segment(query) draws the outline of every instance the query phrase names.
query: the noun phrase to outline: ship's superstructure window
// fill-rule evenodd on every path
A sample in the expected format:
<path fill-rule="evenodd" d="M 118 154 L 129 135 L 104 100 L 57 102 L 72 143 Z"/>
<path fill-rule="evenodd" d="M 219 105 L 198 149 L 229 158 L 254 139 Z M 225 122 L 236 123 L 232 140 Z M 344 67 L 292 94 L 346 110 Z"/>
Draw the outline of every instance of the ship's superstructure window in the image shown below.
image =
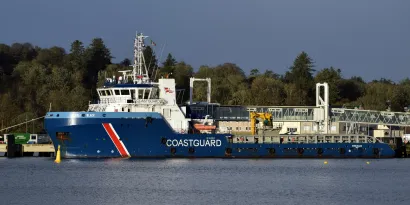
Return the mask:
<path fill-rule="evenodd" d="M 150 97 L 151 89 L 145 89 L 144 99 L 149 99 Z"/>
<path fill-rule="evenodd" d="M 121 95 L 130 95 L 130 91 L 128 90 L 121 90 Z"/>
<path fill-rule="evenodd" d="M 136 92 L 139 94 L 135 97 L 138 97 L 135 99 L 151 99 L 153 98 L 153 94 L 152 89 L 148 88 L 150 89 L 146 89 L 142 88 L 144 89 L 139 88 L 141 89 L 136 89 Z"/>
<path fill-rule="evenodd" d="M 115 95 L 120 95 L 120 91 L 116 89 L 115 91 L 114 89 Z"/>

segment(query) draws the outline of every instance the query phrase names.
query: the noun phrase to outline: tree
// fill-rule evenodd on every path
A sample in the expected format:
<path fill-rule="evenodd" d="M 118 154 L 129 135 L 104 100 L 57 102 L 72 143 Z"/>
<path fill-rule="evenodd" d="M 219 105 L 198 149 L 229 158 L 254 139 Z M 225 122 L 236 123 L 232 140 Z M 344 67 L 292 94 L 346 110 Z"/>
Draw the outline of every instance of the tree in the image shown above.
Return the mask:
<path fill-rule="evenodd" d="M 10 75 L 12 73 L 13 69 L 13 64 L 14 60 L 12 58 L 10 50 L 10 46 L 4 44 L 0 44 L 0 66 L 2 69 L 2 74 L 6 75 Z"/>
<path fill-rule="evenodd" d="M 293 65 L 290 67 L 290 71 L 286 72 L 285 79 L 288 83 L 294 84 L 296 89 L 295 91 L 298 92 L 297 96 L 295 99 L 299 105 L 308 105 L 313 104 L 313 94 L 314 82 L 312 73 L 314 72 L 312 59 L 308 55 L 306 52 L 303 52 L 298 55 L 294 61 Z"/>
<path fill-rule="evenodd" d="M 76 40 L 71 44 L 70 53 L 64 57 L 64 65 L 62 66 L 72 74 L 72 80 L 73 84 L 84 83 L 85 79 L 85 77 L 88 73 L 86 65 L 86 61 L 85 50 L 84 46 L 82 42 L 78 40 Z"/>
<path fill-rule="evenodd" d="M 276 79 L 281 79 L 282 76 L 278 75 L 280 74 L 274 73 L 274 72 L 270 70 L 266 70 L 264 74 L 263 74 L 264 76 Z"/>
<path fill-rule="evenodd" d="M 157 60 L 155 55 L 151 47 L 149 46 L 147 46 L 145 50 L 143 52 L 144 57 L 145 61 L 145 67 L 146 67 L 148 71 L 148 75 L 150 76 L 151 79 L 153 76 L 154 70 L 157 66 Z"/>
<path fill-rule="evenodd" d="M 338 87 L 342 78 L 341 75 L 341 71 L 342 70 L 331 67 L 329 68 L 325 68 L 318 72 L 315 77 L 315 82 L 318 83 L 324 83 L 324 82 L 328 83 L 329 87 L 329 100 L 331 105 L 333 105 L 337 104 L 340 100 L 339 91 L 339 87 Z"/>
<path fill-rule="evenodd" d="M 95 91 L 98 78 L 98 73 L 106 68 L 107 65 L 111 64 L 111 59 L 112 57 L 110 51 L 105 45 L 102 39 L 100 38 L 95 38 L 94 40 L 93 38 L 91 45 L 85 50 L 86 64 L 87 71 L 85 72 L 85 76 L 83 76 L 83 81 L 85 88 L 93 90 Z M 98 98 L 95 92 L 93 92 L 93 99 L 94 99 Z"/>
<path fill-rule="evenodd" d="M 365 95 L 359 98 L 358 101 L 359 104 L 363 105 L 364 109 L 369 110 L 387 110 L 388 108 L 386 104 L 387 101 L 391 101 L 393 95 L 394 85 L 380 82 L 372 82 L 366 85 L 366 91 Z"/>
<path fill-rule="evenodd" d="M 391 98 L 391 110 L 395 112 L 404 112 L 404 107 L 410 105 L 410 91 L 409 86 L 399 85 L 393 91 Z"/>
<path fill-rule="evenodd" d="M 169 76 L 173 73 L 175 69 L 175 64 L 176 66 L 177 62 L 173 56 L 169 53 L 166 60 L 162 63 L 163 65 L 162 69 L 161 67 L 160 69 L 156 75 L 156 79 L 163 77 Z"/>
<path fill-rule="evenodd" d="M 189 94 L 190 78 L 193 74 L 193 70 L 192 66 L 189 65 L 182 61 L 180 62 L 179 62 L 174 66 L 175 68 L 173 74 L 174 79 L 175 77 L 176 88 L 178 89 L 182 89 L 184 90 L 183 95 L 183 97 L 181 93 L 178 100 L 178 102 L 184 102 L 188 100 L 189 98 Z"/>
<path fill-rule="evenodd" d="M 252 82 L 251 89 L 251 90 L 253 105 L 267 106 L 272 105 L 279 105 L 277 106 L 283 105 L 286 97 L 285 94 L 284 84 L 280 81 L 276 79 L 265 76 L 259 76 L 255 78 L 256 79 Z"/>
<path fill-rule="evenodd" d="M 52 67 L 53 65 L 62 66 L 64 62 L 64 58 L 66 54 L 65 49 L 60 47 L 55 46 L 48 49 L 41 49 L 38 54 L 36 58 L 36 61 L 41 64 L 45 66 Z"/>
<path fill-rule="evenodd" d="M 253 69 L 250 71 L 250 76 L 255 77 L 260 74 L 259 69 L 255 69 L 257 68 Z"/>
<path fill-rule="evenodd" d="M 129 67 L 131 64 L 131 60 L 127 58 L 124 59 L 124 60 L 120 62 L 120 66 L 121 65 L 125 67 Z"/>
<path fill-rule="evenodd" d="M 171 53 L 169 53 L 166 59 L 163 63 L 163 68 L 166 69 L 172 70 L 172 67 L 175 66 L 175 65 L 177 62 L 174 57 L 173 57 Z"/>
<path fill-rule="evenodd" d="M 347 104 L 352 102 L 356 102 L 359 98 L 365 94 L 366 85 L 362 79 L 357 77 L 353 77 L 349 79 L 341 79 L 338 86 L 339 93 L 339 97 L 340 99 L 339 104 Z"/>

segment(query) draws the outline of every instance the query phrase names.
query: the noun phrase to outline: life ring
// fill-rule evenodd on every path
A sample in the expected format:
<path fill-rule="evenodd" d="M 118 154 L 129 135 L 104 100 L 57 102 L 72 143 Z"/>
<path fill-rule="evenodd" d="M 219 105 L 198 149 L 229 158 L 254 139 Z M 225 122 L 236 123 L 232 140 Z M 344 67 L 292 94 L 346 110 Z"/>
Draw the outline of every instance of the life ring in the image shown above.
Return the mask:
<path fill-rule="evenodd" d="M 303 154 L 304 153 L 304 149 L 302 148 L 297 148 L 298 155 L 299 154 Z"/>
<path fill-rule="evenodd" d="M 341 154 L 345 154 L 345 152 L 346 152 L 344 148 L 339 148 L 339 153 Z"/>
<path fill-rule="evenodd" d="M 174 154 L 176 153 L 176 148 L 172 147 L 170 150 L 171 153 Z"/>
<path fill-rule="evenodd" d="M 188 151 L 191 155 L 192 154 L 195 152 L 195 149 L 191 147 L 191 149 L 190 147 Z"/>
<path fill-rule="evenodd" d="M 323 148 L 317 148 L 317 152 L 319 155 L 323 154 Z"/>
<path fill-rule="evenodd" d="M 378 155 L 379 153 L 379 149 L 377 148 L 373 148 L 373 154 Z"/>
<path fill-rule="evenodd" d="M 275 149 L 273 148 L 268 148 L 268 151 L 270 155 L 276 154 L 275 153 Z"/>

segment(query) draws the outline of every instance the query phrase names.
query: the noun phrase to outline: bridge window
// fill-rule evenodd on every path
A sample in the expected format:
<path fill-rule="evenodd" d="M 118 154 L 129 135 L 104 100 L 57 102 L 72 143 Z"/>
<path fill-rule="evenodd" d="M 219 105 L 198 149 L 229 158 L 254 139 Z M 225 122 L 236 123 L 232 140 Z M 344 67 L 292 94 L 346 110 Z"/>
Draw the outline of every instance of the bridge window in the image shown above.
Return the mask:
<path fill-rule="evenodd" d="M 151 90 L 151 97 L 149 98 L 157 98 L 159 95 L 159 89 L 154 88 L 152 89 Z"/>
<path fill-rule="evenodd" d="M 111 96 L 112 95 L 111 90 L 106 90 L 106 94 L 109 96 Z"/>
<path fill-rule="evenodd" d="M 116 95 L 120 95 L 120 91 L 118 90 L 114 90 L 115 94 Z"/>
<path fill-rule="evenodd" d="M 145 99 L 149 99 L 150 95 L 150 89 L 145 89 L 144 98 Z"/>
<path fill-rule="evenodd" d="M 143 99 L 144 90 L 142 89 L 138 89 L 138 99 Z"/>
<path fill-rule="evenodd" d="M 100 96 L 106 96 L 105 90 L 100 90 L 100 92 L 99 90 Z"/>
<path fill-rule="evenodd" d="M 121 90 L 121 95 L 130 95 L 130 94 L 129 90 Z"/>

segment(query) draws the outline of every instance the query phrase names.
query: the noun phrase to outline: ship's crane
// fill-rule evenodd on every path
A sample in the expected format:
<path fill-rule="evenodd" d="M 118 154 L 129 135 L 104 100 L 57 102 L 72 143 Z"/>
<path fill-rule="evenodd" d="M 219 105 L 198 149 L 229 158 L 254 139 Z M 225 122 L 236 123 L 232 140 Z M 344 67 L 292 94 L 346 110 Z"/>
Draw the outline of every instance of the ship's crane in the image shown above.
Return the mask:
<path fill-rule="evenodd" d="M 264 127 L 265 126 L 272 126 L 272 114 L 270 113 L 264 113 L 250 112 L 251 127 L 251 131 L 252 135 L 255 135 L 256 133 L 256 123 L 258 118 L 263 120 Z"/>

